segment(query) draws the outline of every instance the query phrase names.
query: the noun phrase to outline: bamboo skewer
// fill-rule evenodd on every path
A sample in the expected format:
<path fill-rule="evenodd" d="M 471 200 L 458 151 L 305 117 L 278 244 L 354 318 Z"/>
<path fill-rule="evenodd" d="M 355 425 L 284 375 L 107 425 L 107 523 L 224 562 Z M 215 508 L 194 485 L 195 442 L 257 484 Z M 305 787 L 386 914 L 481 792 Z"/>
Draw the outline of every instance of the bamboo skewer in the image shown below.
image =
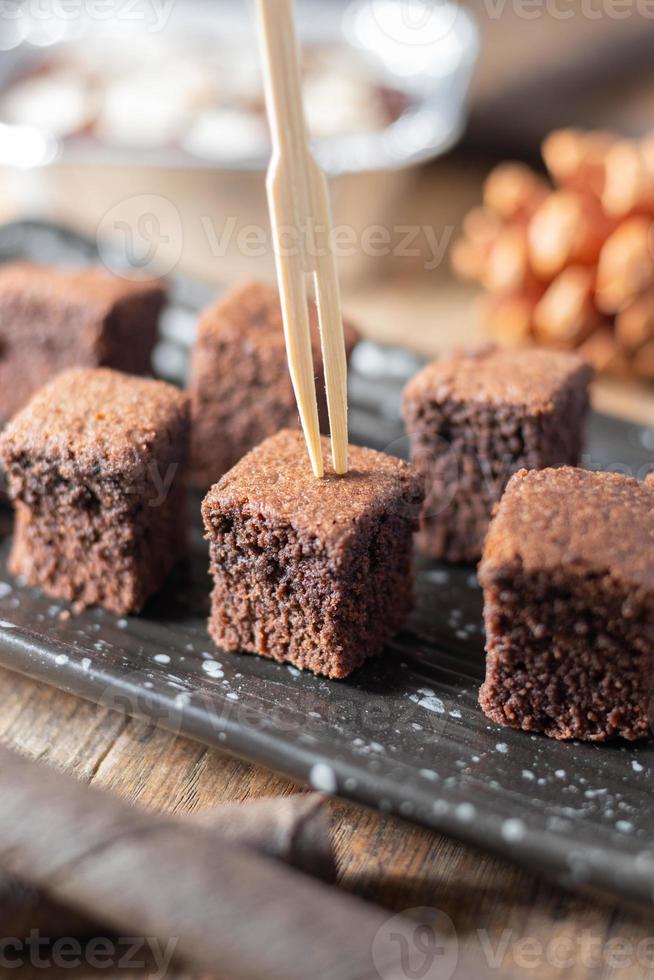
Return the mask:
<path fill-rule="evenodd" d="M 331 434 L 333 464 L 336 474 L 346 474 L 348 465 L 347 395 L 347 368 L 339 287 L 334 256 L 330 240 L 332 221 L 327 181 L 311 154 L 302 102 L 298 47 L 294 25 L 292 0 L 257 0 L 259 31 L 263 59 L 266 102 L 272 137 L 273 151 L 267 179 L 267 189 L 289 367 L 314 476 L 324 476 L 307 300 L 307 281 L 310 277 L 315 285 Z M 295 235 L 290 249 L 286 240 L 289 233 Z"/>

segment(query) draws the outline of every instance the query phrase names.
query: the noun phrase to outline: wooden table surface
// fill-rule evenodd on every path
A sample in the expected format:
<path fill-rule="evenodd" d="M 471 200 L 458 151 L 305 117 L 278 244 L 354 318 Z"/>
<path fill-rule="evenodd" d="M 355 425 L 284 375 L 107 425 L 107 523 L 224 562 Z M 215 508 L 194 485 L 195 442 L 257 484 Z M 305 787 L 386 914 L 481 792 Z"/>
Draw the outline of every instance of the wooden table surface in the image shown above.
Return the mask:
<path fill-rule="evenodd" d="M 459 942 L 489 956 L 488 976 L 502 976 L 505 970 L 539 978 L 618 978 L 640 980 L 654 976 L 653 953 L 645 941 L 654 935 L 654 920 L 619 906 L 574 896 L 498 860 L 411 825 L 336 801 L 332 807 L 334 840 L 338 856 L 340 885 L 393 911 L 428 906 L 444 911 L 456 926 Z M 191 811 L 217 803 L 290 793 L 298 788 L 279 776 L 49 688 L 17 675 L 0 671 L 0 737 L 3 742 L 49 764 L 75 773 L 80 778 L 154 810 L 176 813 Z"/>
<path fill-rule="evenodd" d="M 501 976 L 505 970 L 540 980 L 553 978 L 642 980 L 654 976 L 654 917 L 608 902 L 573 895 L 491 857 L 408 824 L 335 801 L 333 805 L 333 830 L 342 886 L 393 911 L 423 906 L 439 908 L 453 920 L 461 944 L 473 946 L 488 956 L 488 976 Z M 4 743 L 154 810 L 182 813 L 225 801 L 238 801 L 292 792 L 296 787 L 277 775 L 48 688 L 20 676 L 0 671 L 0 737 Z M 398 262 L 372 280 L 347 291 L 347 305 L 369 335 L 391 342 L 400 342 L 428 353 L 478 336 L 469 293 L 453 283 L 446 262 L 427 272 L 419 256 Z M 398 214 L 403 224 L 431 222 L 441 229 L 456 229 L 466 208 L 477 201 L 484 168 L 464 160 L 448 161 L 417 177 L 411 195 L 402 201 Z M 596 389 L 596 405 L 654 425 L 654 396 L 650 390 L 602 382 Z M 13 216 L 12 201 L 3 200 L 0 190 L 0 215 Z"/>

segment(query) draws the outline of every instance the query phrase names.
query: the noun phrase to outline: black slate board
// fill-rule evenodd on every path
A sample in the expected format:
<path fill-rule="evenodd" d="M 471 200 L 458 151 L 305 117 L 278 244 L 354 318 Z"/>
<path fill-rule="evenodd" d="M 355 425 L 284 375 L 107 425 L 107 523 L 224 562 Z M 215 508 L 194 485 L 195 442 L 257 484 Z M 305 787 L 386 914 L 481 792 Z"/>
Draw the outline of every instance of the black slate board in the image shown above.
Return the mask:
<path fill-rule="evenodd" d="M 8 538 L 0 549 L 0 663 L 60 688 L 219 747 L 323 789 L 423 824 L 508 858 L 574 888 L 595 888 L 651 906 L 654 902 L 654 833 L 650 816 L 654 808 L 654 745 L 557 743 L 488 723 L 477 706 L 477 692 L 484 673 L 481 598 L 473 568 L 418 563 L 418 606 L 408 626 L 378 661 L 368 663 L 345 682 L 331 682 L 248 655 L 223 655 L 213 649 L 205 628 L 208 603 L 207 555 L 198 520 L 194 529 L 191 562 L 177 572 L 167 589 L 138 618 L 120 619 L 99 609 L 63 619 L 64 606 L 11 580 L 4 568 Z M 419 363 L 410 355 L 365 344 L 356 351 L 352 381 L 352 423 L 354 439 L 402 454 L 405 446 L 397 411 L 402 384 Z M 595 415 L 585 464 L 595 468 L 617 468 L 641 477 L 653 466 L 654 431 Z M 0 256 L 22 255 L 43 260 L 93 258 L 93 246 L 57 229 L 32 224 L 0 229 Z M 192 331 L 193 308 L 207 290 L 178 280 L 157 361 L 172 378 L 180 372 Z M 11 515 L 4 513 L 5 532 Z"/>

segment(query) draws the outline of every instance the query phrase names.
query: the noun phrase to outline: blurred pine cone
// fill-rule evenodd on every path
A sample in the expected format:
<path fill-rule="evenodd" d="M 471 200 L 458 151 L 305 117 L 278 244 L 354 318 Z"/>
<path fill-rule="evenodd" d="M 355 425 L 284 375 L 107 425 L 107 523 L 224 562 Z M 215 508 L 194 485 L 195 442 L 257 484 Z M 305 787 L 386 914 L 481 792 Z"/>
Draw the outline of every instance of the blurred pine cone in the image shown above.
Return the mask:
<path fill-rule="evenodd" d="M 492 338 L 503 344 L 534 342 L 551 346 L 575 348 L 601 372 L 654 380 L 654 134 L 641 140 L 625 140 L 606 132 L 587 132 L 568 129 L 551 133 L 541 149 L 552 183 L 521 163 L 505 162 L 494 169 L 484 184 L 483 205 L 470 212 L 464 220 L 462 237 L 453 245 L 452 266 L 460 277 L 483 284 L 482 315 Z"/>

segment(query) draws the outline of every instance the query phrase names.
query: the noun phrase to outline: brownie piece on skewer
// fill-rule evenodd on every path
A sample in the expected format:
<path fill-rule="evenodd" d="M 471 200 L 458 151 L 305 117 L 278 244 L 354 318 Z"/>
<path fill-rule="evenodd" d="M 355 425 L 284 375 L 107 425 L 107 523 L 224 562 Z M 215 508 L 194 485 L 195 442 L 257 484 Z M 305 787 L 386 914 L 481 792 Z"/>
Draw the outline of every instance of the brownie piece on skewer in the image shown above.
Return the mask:
<path fill-rule="evenodd" d="M 404 397 L 404 416 L 410 442 L 412 461 L 426 481 L 426 496 L 419 537 L 419 546 L 426 555 L 451 561 L 474 562 L 480 557 L 491 514 L 511 475 L 521 468 L 538 469 L 562 464 L 577 465 L 582 448 L 589 402 L 590 368 L 575 354 L 545 350 L 506 350 L 488 347 L 473 351 L 459 351 L 429 365 L 408 383 Z"/>
<path fill-rule="evenodd" d="M 557 738 L 602 741 L 617 735 L 632 740 L 649 735 L 654 691 L 654 493 L 642 482 L 617 474 L 592 472 L 567 467 L 517 473 L 511 480 L 489 530 L 479 574 L 484 591 L 487 644 L 487 671 L 479 699 L 484 712 L 494 721 Z"/>
<path fill-rule="evenodd" d="M 73 366 L 92 367 L 105 366 L 135 374 L 149 374 L 152 351 L 157 339 L 159 317 L 165 298 L 164 286 L 158 281 L 129 281 L 110 274 L 100 266 L 75 270 L 18 263 L 0 266 L 0 419 L 6 421 L 27 402 L 31 395 L 62 370 Z"/>
<path fill-rule="evenodd" d="M 0 437 L 0 458 L 7 472 L 9 493 L 16 510 L 15 532 L 9 563 L 10 571 L 53 596 L 83 605 L 99 604 L 120 615 L 139 610 L 149 596 L 159 588 L 174 564 L 184 553 L 186 534 L 186 471 L 190 423 L 187 397 L 170 385 L 108 370 L 83 368 L 66 370 L 33 397 Z"/>
<path fill-rule="evenodd" d="M 210 550 L 214 586 L 209 630 L 216 644 L 223 650 L 252 652 L 333 678 L 344 678 L 367 658 L 376 655 L 404 623 L 413 602 L 412 540 L 422 499 L 422 483 L 407 463 L 368 449 L 350 447 L 350 472 L 342 478 L 330 473 L 320 480 L 313 477 L 302 433 L 285 429 L 247 454 L 206 496 L 202 509 Z M 324 455 L 328 459 L 329 443 L 324 439 Z"/>
<path fill-rule="evenodd" d="M 236 287 L 203 314 L 199 323 L 197 340 L 192 354 L 190 388 L 192 407 L 192 468 L 194 483 L 206 490 L 251 449 L 281 429 L 299 425 L 298 412 L 287 362 L 281 307 L 277 288 L 269 284 L 252 281 Z M 319 413 L 322 431 L 328 431 L 328 419 L 316 306 L 310 305 L 310 311 Z M 345 321 L 344 327 L 347 358 L 358 341 L 358 332 Z"/>

